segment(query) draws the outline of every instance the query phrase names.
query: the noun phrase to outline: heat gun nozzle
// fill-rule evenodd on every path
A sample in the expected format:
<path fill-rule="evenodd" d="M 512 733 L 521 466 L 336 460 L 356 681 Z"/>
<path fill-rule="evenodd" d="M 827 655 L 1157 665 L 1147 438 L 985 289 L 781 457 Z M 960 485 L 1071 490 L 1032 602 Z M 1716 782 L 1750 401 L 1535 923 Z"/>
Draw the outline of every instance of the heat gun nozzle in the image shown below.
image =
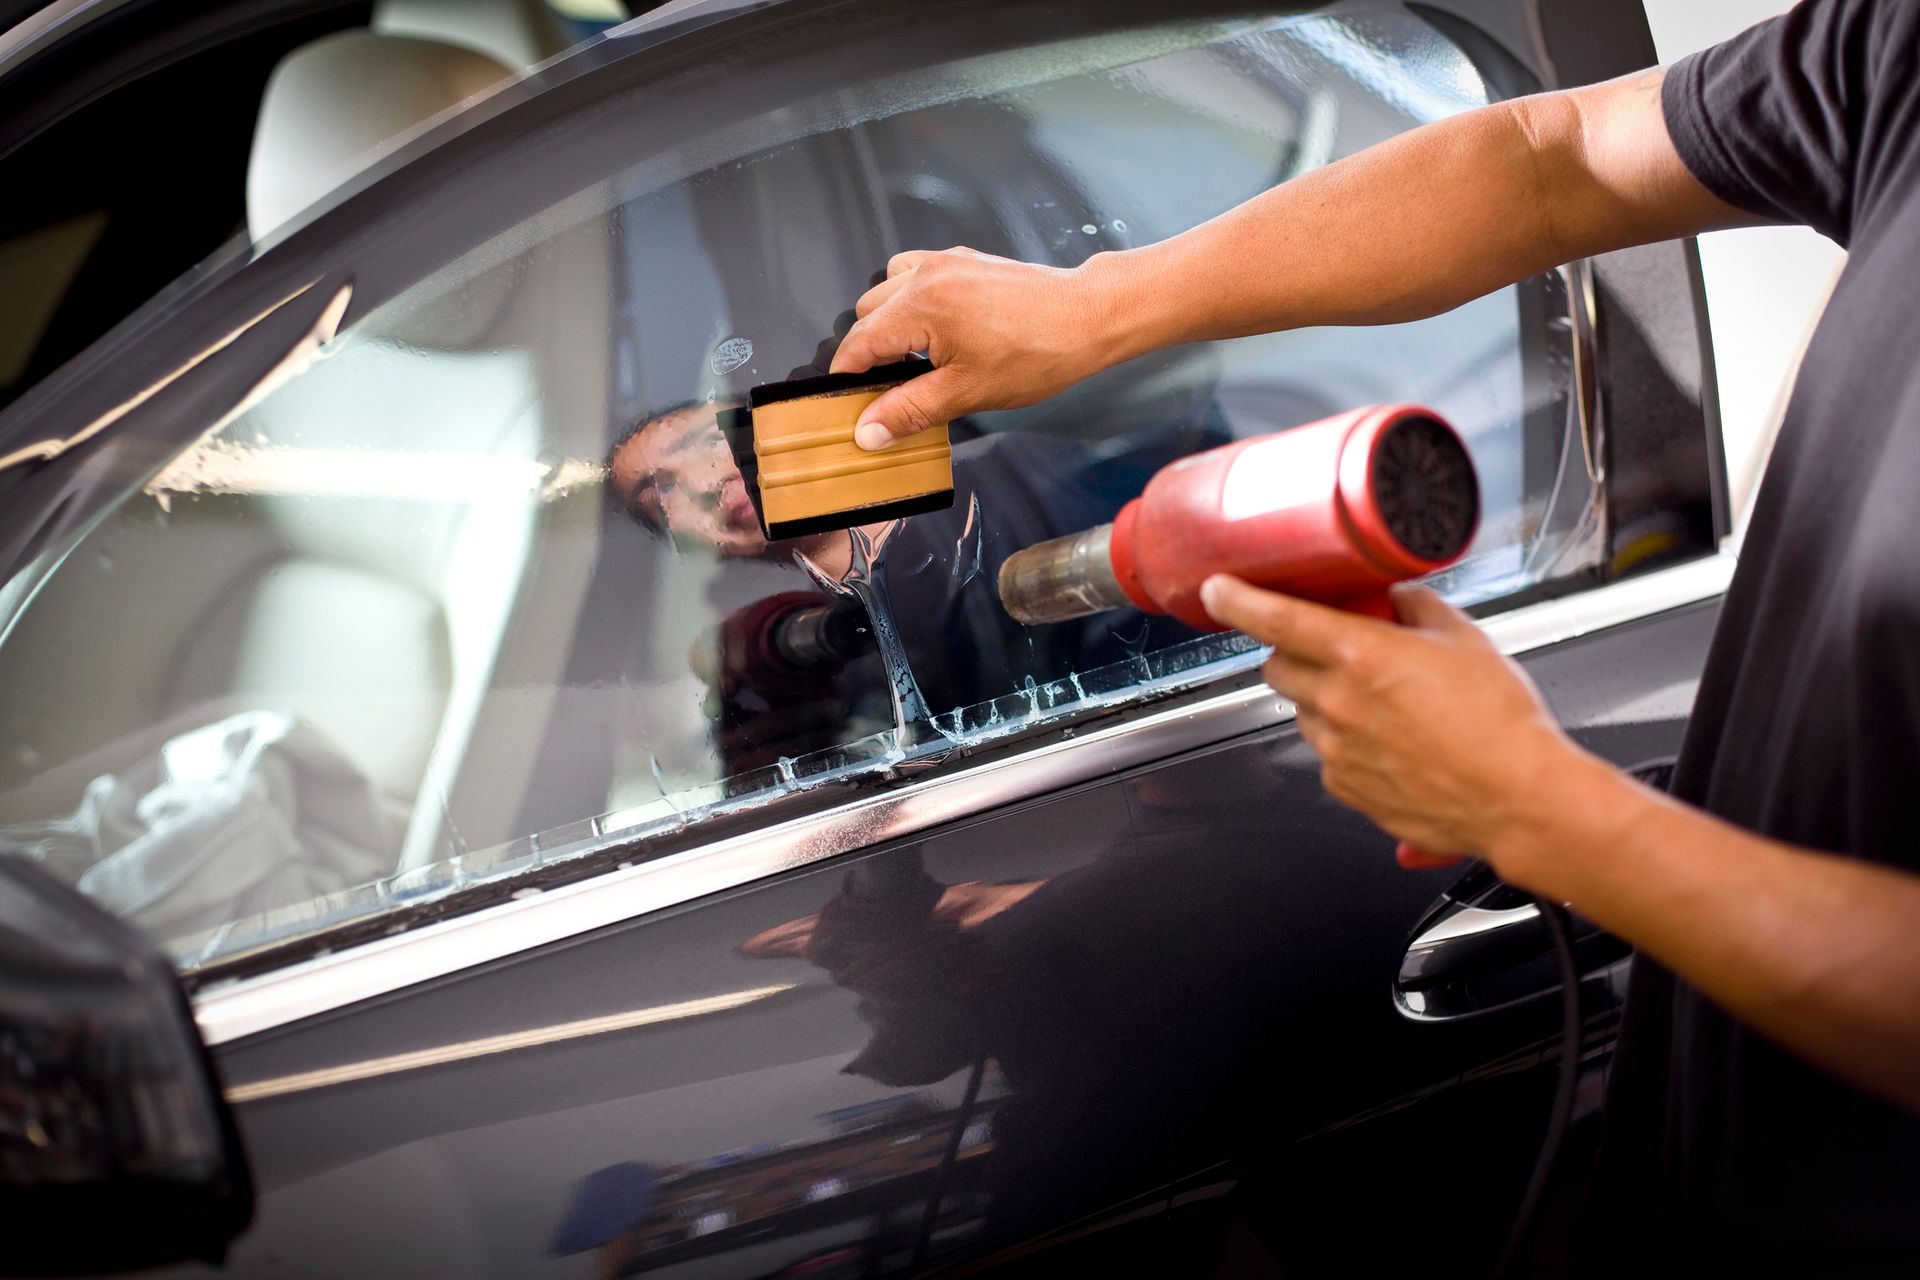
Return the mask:
<path fill-rule="evenodd" d="M 1110 547 L 1113 525 L 1105 524 L 1083 532 L 1037 544 L 1009 556 L 1000 569 L 998 584 L 1002 604 L 1017 621 L 1030 625 L 1063 621 L 1131 604 L 1113 572 Z"/>

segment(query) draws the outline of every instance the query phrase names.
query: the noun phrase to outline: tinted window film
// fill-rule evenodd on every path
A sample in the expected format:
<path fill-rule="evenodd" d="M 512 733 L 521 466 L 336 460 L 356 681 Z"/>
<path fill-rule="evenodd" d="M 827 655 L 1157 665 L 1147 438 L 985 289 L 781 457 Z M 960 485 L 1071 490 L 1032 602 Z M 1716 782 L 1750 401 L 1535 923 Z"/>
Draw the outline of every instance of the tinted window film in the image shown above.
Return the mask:
<path fill-rule="evenodd" d="M 697 838 L 700 824 L 830 782 L 870 778 L 1057 717 L 1252 665 L 1249 643 L 1125 611 L 1055 627 L 1021 628 L 997 604 L 997 565 L 1019 547 L 1108 520 L 1159 466 L 1188 452 L 1381 400 L 1421 400 L 1461 427 L 1483 476 L 1485 520 L 1471 555 L 1439 582 L 1457 602 L 1496 599 L 1595 563 L 1600 509 L 1574 401 L 1571 313 L 1559 276 L 1538 278 L 1417 325 L 1289 333 L 1158 354 L 1117 368 L 1041 406 L 955 422 L 956 502 L 945 512 L 779 544 L 765 541 L 715 416 L 756 384 L 823 369 L 849 305 L 894 251 L 956 244 L 1064 265 L 1182 231 L 1267 186 L 1488 96 L 1470 62 L 1422 23 L 1398 11 L 1087 35 L 857 84 L 641 160 L 625 140 L 595 183 L 463 253 L 351 324 L 312 368 L 174 458 L 67 556 L 0 645 L 8 758 L 0 764 L 0 821 L 7 835 L 162 937 L 189 967 L 637 840 Z"/>

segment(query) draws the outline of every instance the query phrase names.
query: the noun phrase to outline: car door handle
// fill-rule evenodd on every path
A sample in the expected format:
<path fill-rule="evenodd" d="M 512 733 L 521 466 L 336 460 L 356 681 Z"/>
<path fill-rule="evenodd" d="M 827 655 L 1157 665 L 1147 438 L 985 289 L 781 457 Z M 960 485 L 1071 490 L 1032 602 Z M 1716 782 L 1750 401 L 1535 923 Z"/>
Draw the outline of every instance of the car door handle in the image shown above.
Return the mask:
<path fill-rule="evenodd" d="M 1496 880 L 1484 867 L 1476 867 L 1422 918 L 1404 952 L 1394 983 L 1394 1000 L 1401 1014 L 1415 1021 L 1447 1021 L 1536 1002 L 1559 991 L 1560 980 L 1552 940 L 1535 903 Z M 1576 960 L 1584 982 L 1614 968 L 1631 954 L 1624 943 L 1577 916 L 1571 919 Z"/>
<path fill-rule="evenodd" d="M 1444 983 L 1465 981 L 1504 968 L 1537 952 L 1545 935 L 1538 906 L 1530 902 L 1503 910 L 1463 906 L 1433 922 L 1413 940 L 1403 958 L 1398 981 L 1403 990 L 1424 990 Z"/>
<path fill-rule="evenodd" d="M 1394 1001 L 1400 1013 L 1413 1021 L 1447 1021 L 1536 1002 L 1558 992 L 1560 983 L 1552 940 L 1532 899 L 1500 881 L 1490 865 L 1476 860 L 1435 902 L 1415 925 L 1394 981 Z M 1625 943 L 1576 915 L 1571 918 L 1572 938 L 1582 986 L 1590 998 L 1618 1001 L 1631 951 Z M 1670 785 L 1674 761 L 1659 758 L 1626 770 L 1644 783 L 1663 790 Z"/>

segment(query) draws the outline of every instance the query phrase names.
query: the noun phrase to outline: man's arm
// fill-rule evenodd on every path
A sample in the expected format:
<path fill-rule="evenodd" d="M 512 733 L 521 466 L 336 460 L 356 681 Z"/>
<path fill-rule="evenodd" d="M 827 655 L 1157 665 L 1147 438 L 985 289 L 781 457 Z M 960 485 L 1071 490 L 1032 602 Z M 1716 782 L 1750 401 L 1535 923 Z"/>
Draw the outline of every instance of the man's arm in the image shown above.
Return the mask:
<path fill-rule="evenodd" d="M 1264 591 L 1222 575 L 1202 587 L 1211 616 L 1275 647 L 1264 674 L 1298 708 L 1300 731 L 1321 756 L 1325 788 L 1396 836 L 1434 854 L 1481 855 L 1507 882 L 1571 906 L 1664 964 L 1760 1033 L 1859 1087 L 1920 1114 L 1920 876 L 1760 838 L 1673 801 L 1581 750 L 1563 735 L 1524 676 L 1468 618 L 1423 589 L 1396 593 L 1405 626 L 1398 627 Z"/>
<path fill-rule="evenodd" d="M 939 368 L 878 399 L 863 416 L 860 440 L 867 448 L 966 412 L 1034 403 L 1113 363 L 1168 345 L 1315 325 L 1392 323 L 1432 315 L 1556 265 L 1596 253 L 1752 220 L 1703 189 L 1685 168 L 1668 135 L 1660 103 L 1659 69 L 1588 88 L 1515 100 L 1424 126 L 1276 187 L 1182 235 L 1140 249 L 1096 255 L 1078 269 L 1048 268 L 961 250 L 903 252 L 889 263 L 889 277 L 858 301 L 859 319 L 837 351 L 832 370 L 857 372 L 920 350 Z"/>

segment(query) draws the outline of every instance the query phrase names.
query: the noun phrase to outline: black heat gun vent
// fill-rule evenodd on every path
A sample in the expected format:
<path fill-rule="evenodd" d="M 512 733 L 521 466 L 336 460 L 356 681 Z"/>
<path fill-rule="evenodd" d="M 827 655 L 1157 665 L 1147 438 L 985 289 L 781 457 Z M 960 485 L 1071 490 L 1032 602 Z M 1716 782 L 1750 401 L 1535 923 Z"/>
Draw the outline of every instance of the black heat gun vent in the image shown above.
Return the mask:
<path fill-rule="evenodd" d="M 1449 560 L 1461 551 L 1475 531 L 1479 513 L 1479 497 L 1475 469 L 1461 441 L 1451 429 L 1431 418 L 1410 416 L 1391 426 L 1377 444 L 1371 479 L 1372 496 L 1390 532 L 1408 550 L 1431 562 Z"/>

